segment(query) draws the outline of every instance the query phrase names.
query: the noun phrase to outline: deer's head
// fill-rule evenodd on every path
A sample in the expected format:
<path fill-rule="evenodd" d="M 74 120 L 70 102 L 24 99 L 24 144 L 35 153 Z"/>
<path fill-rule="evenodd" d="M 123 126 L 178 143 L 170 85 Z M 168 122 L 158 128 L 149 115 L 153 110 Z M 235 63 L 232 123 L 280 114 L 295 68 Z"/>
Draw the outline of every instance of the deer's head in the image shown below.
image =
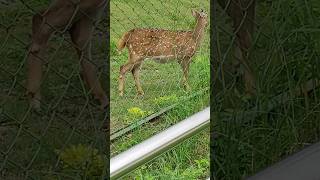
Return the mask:
<path fill-rule="evenodd" d="M 208 17 L 206 13 L 203 9 L 199 9 L 201 10 L 199 11 L 192 9 L 192 12 L 193 18 L 194 16 L 197 21 L 197 23 L 199 23 L 203 25 L 204 26 L 206 26 L 208 23 Z"/>

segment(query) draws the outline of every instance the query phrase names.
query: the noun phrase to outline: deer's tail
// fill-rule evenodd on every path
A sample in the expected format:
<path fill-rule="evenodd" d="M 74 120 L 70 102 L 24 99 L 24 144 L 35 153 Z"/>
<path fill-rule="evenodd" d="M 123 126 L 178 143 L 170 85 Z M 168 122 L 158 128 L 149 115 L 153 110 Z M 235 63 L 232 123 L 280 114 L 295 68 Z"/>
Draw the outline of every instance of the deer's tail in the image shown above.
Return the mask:
<path fill-rule="evenodd" d="M 126 46 L 128 40 L 130 35 L 131 35 L 131 31 L 127 31 L 129 32 L 124 33 L 120 40 L 118 41 L 117 48 L 119 52 Z"/>

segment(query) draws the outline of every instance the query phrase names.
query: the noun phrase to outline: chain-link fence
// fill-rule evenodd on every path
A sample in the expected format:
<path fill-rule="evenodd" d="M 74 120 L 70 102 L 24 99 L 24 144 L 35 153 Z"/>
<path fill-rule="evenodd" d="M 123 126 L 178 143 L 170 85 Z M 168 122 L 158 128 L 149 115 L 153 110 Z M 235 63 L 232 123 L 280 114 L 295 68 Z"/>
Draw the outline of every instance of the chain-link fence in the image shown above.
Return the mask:
<path fill-rule="evenodd" d="M 106 141 L 105 132 L 101 131 L 102 124 L 107 120 L 105 114 L 97 103 L 93 100 L 92 95 L 93 88 L 88 88 L 87 84 L 93 83 L 88 78 L 83 81 L 79 73 L 80 69 L 85 70 L 83 63 L 98 70 L 97 76 L 105 90 L 107 86 L 106 66 L 107 62 L 106 42 L 107 28 L 106 15 L 99 21 L 91 16 L 93 12 L 88 12 L 86 8 L 96 9 L 98 6 L 101 10 L 107 1 L 90 1 L 90 7 L 84 6 L 85 1 L 74 2 L 70 1 L 56 1 L 53 6 L 49 1 L 19 0 L 16 1 L 1 1 L 0 6 L 0 118 L 0 179 L 92 179 L 104 176 L 106 172 Z M 39 49 L 46 49 L 44 53 L 35 58 L 37 62 L 42 62 L 43 72 L 40 88 L 42 98 L 37 100 L 41 102 L 40 108 L 30 106 L 26 95 L 28 79 L 26 72 L 36 66 L 27 67 L 32 53 L 39 53 L 35 45 L 31 46 L 32 38 L 36 42 L 45 42 L 47 35 L 54 31 L 48 43 L 41 43 Z M 77 28 L 84 18 L 90 26 L 94 24 L 95 29 L 91 43 L 92 57 L 84 52 L 88 52 L 87 45 L 81 48 L 75 42 L 82 41 L 77 34 L 87 27 Z M 35 32 L 32 36 L 32 18 L 35 24 L 40 23 L 33 30 Z M 78 37 L 78 41 L 71 39 L 68 32 L 73 32 L 73 37 Z M 39 79 L 39 74 L 34 72 L 31 79 Z M 61 24 L 62 16 L 68 20 Z M 67 16 L 66 12 L 71 12 L 72 16 Z M 46 7 L 49 11 L 43 11 Z"/>
<path fill-rule="evenodd" d="M 123 97 L 119 96 L 118 86 L 119 86 L 120 67 L 128 62 L 128 50 L 123 50 L 120 55 L 117 49 L 118 42 L 125 33 L 135 28 L 147 28 L 154 29 L 154 34 L 149 36 L 159 36 L 161 29 L 163 29 L 180 32 L 183 37 L 187 31 L 193 32 L 197 25 L 197 20 L 192 15 L 192 8 L 198 11 L 202 8 L 205 12 L 209 22 L 209 2 L 205 1 L 184 1 L 180 0 L 176 1 L 147 1 L 141 0 L 124 2 L 116 1 L 111 1 L 111 33 L 111 94 L 111 133 L 119 129 L 135 122 L 140 119 L 157 112 L 164 108 L 174 104 L 189 96 L 201 91 L 208 91 L 209 83 L 209 26 L 202 27 L 203 35 L 202 42 L 192 60 L 188 81 L 190 85 L 190 90 L 185 91 L 180 82 L 183 76 L 182 69 L 177 61 L 170 63 L 161 64 L 150 60 L 145 60 L 141 67 L 140 74 L 141 86 L 145 95 L 138 95 L 136 88 L 134 79 L 131 73 L 131 69 L 126 73 L 125 78 L 124 94 Z M 154 41 L 154 46 L 151 45 L 147 51 L 151 52 L 158 49 L 160 51 L 153 56 L 169 56 L 161 46 L 160 41 Z M 169 44 L 174 42 L 167 42 L 170 49 Z M 146 37 L 139 37 L 141 39 Z"/>
<path fill-rule="evenodd" d="M 278 161 L 312 143 L 319 141 L 319 91 L 317 87 L 319 83 L 319 35 L 318 26 L 320 18 L 319 10 L 320 6 L 319 1 L 270 1 L 238 0 L 222 1 L 216 0 L 214 4 L 213 49 L 214 54 L 213 58 L 215 67 L 213 104 L 212 108 L 219 113 L 214 114 L 212 144 L 213 154 L 211 162 L 211 168 L 216 179 L 242 179 Z"/>
<path fill-rule="evenodd" d="M 110 78 L 111 82 L 110 111 L 110 126 L 112 143 L 111 148 L 111 156 L 115 155 L 167 128 L 209 105 L 209 99 L 210 57 L 209 40 L 210 25 L 209 27 L 210 2 L 199 0 L 178 0 L 174 1 L 166 0 L 131 0 L 127 1 L 111 0 L 110 5 Z M 134 178 L 142 177 L 152 177 L 158 179 L 169 177 L 176 178 L 198 178 L 207 175 L 209 167 L 204 162 L 209 162 L 209 153 L 208 148 L 209 140 L 207 135 L 201 134 L 199 143 L 203 145 L 198 148 L 191 148 L 191 141 L 184 144 L 179 148 L 181 158 L 177 158 L 168 153 L 166 158 L 160 158 L 146 165 L 126 178 Z M 193 40 L 191 36 L 195 32 L 199 32 L 203 36 L 195 53 L 191 60 L 188 81 L 190 88 L 185 88 L 182 82 L 183 76 L 183 69 L 179 63 L 181 56 L 186 56 L 188 46 L 194 45 L 198 38 L 195 33 Z M 140 64 L 140 59 L 143 59 L 139 74 L 139 78 L 143 93 L 137 87 L 137 78 L 132 77 L 135 73 L 135 63 Z M 123 51 L 118 51 L 119 41 L 124 39 Z M 193 161 L 203 158 L 200 167 L 196 169 L 197 164 Z M 124 78 L 124 90 L 122 96 L 120 84 Z M 176 161 L 182 161 L 178 168 L 174 168 Z M 192 152 L 195 160 L 187 160 Z M 177 39 L 188 42 L 181 45 Z M 196 140 L 192 140 L 192 147 L 196 144 Z M 170 163 L 164 163 L 162 159 L 167 159 Z M 179 47 L 182 54 L 179 58 Z M 159 63 L 167 60 L 172 62 Z M 127 38 L 126 32 L 130 34 Z M 174 45 L 178 45 L 175 50 Z M 124 76 L 122 71 L 126 71 Z M 130 62 L 133 62 L 131 67 Z"/>

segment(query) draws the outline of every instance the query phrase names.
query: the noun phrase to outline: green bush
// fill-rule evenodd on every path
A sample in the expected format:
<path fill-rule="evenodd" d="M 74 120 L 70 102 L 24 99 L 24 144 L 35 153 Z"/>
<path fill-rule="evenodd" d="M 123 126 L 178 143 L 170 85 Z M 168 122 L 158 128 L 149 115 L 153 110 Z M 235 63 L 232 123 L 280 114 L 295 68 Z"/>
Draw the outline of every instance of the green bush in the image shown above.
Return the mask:
<path fill-rule="evenodd" d="M 77 145 L 73 145 L 66 149 L 62 151 L 58 150 L 56 150 L 56 152 L 59 156 L 61 160 L 62 170 L 62 171 L 67 172 L 77 172 L 77 173 L 80 177 L 80 179 L 101 179 L 101 178 L 104 174 L 106 163 L 106 157 L 103 157 L 105 156 L 99 154 L 98 150 L 84 145 L 81 144 Z"/>

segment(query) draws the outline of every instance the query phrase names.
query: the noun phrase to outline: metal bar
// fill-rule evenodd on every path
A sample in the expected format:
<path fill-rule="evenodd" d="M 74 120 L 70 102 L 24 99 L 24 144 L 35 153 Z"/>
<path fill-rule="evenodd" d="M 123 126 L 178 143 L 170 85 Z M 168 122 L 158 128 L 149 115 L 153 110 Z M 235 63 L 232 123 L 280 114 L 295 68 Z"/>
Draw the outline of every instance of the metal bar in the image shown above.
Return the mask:
<path fill-rule="evenodd" d="M 274 165 L 247 179 L 248 180 L 304 180 L 316 180 L 320 179 L 320 173 L 319 169 L 320 165 L 320 142 L 306 148 L 299 152 Z"/>
<path fill-rule="evenodd" d="M 125 175 L 133 170 L 139 166 L 151 160 L 184 140 L 189 137 L 197 133 L 202 130 L 210 124 L 210 107 L 208 107 L 203 110 L 195 114 L 176 124 L 154 136 L 131 148 L 125 151 L 114 157 L 110 161 L 110 179 L 116 179 L 121 177 Z"/>

